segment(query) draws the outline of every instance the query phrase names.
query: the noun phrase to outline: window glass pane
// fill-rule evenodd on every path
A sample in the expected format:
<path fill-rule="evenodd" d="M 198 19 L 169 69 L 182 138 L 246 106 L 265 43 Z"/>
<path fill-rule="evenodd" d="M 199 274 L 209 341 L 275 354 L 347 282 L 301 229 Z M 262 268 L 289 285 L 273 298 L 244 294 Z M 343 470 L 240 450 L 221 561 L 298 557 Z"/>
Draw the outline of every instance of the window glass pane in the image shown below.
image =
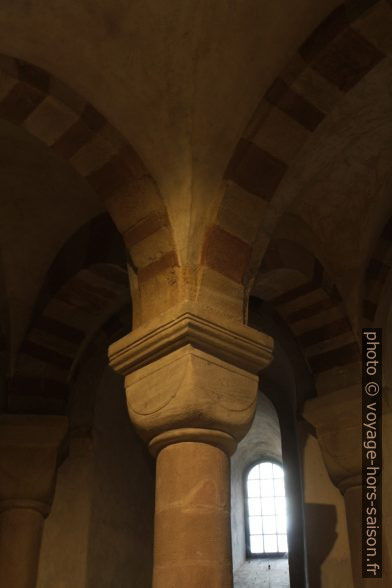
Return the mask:
<path fill-rule="evenodd" d="M 271 515 L 275 514 L 275 500 L 277 499 L 271 498 L 262 498 L 262 514 L 265 515 Z"/>
<path fill-rule="evenodd" d="M 276 527 L 276 523 L 275 516 L 264 516 L 263 518 L 262 516 L 263 528 L 263 534 L 276 534 L 277 530 Z"/>
<path fill-rule="evenodd" d="M 264 535 L 264 548 L 266 553 L 270 553 L 277 552 L 277 536 L 275 535 Z"/>
<path fill-rule="evenodd" d="M 261 500 L 258 498 L 252 498 L 248 499 L 248 512 L 250 516 L 259 515 L 261 515 Z"/>
<path fill-rule="evenodd" d="M 287 535 L 278 535 L 278 546 L 279 552 L 281 552 L 283 553 L 288 551 L 287 542 Z"/>
<path fill-rule="evenodd" d="M 262 534 L 262 517 L 260 516 L 252 516 L 250 517 L 249 518 L 249 527 L 250 533 L 251 535 L 255 535 Z"/>
<path fill-rule="evenodd" d="M 274 483 L 275 495 L 278 496 L 285 496 L 284 480 L 282 479 L 276 479 L 272 482 Z"/>
<path fill-rule="evenodd" d="M 274 496 L 274 482 L 271 478 L 271 480 L 262 480 L 261 485 L 261 496 L 267 497 L 270 496 Z"/>
<path fill-rule="evenodd" d="M 277 532 L 280 533 L 286 533 L 287 529 L 286 524 L 286 517 L 283 515 L 276 517 L 277 527 Z"/>
<path fill-rule="evenodd" d="M 276 499 L 275 497 L 276 513 L 276 514 L 281 515 L 281 516 L 286 515 L 286 505 L 285 498 L 283 497 L 277 497 Z"/>
<path fill-rule="evenodd" d="M 250 471 L 248 477 L 249 480 L 259 479 L 259 465 L 255 465 Z"/>
<path fill-rule="evenodd" d="M 284 476 L 283 468 L 275 464 L 273 464 L 273 477 L 276 478 L 283 478 Z"/>
<path fill-rule="evenodd" d="M 286 505 L 283 468 L 270 462 L 263 462 L 253 467 L 249 472 L 247 479 L 247 493 L 249 544 L 251 553 L 258 555 L 266 553 L 287 553 L 287 530 Z"/>
<path fill-rule="evenodd" d="M 263 479 L 270 479 L 273 477 L 272 472 L 272 463 L 265 462 L 260 464 L 260 478 Z"/>
<path fill-rule="evenodd" d="M 264 552 L 263 545 L 263 539 L 261 535 L 254 535 L 250 537 L 250 549 L 252 553 L 262 553 Z"/>
<path fill-rule="evenodd" d="M 260 495 L 260 485 L 258 480 L 248 480 L 247 487 L 248 485 L 248 497 L 259 497 Z"/>

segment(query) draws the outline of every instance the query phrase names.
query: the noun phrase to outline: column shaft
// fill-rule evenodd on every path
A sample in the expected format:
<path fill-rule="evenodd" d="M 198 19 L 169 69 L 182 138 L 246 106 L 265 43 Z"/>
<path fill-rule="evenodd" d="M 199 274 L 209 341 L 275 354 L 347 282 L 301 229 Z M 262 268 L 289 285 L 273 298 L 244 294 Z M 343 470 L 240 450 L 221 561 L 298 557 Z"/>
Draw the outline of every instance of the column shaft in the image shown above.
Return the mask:
<path fill-rule="evenodd" d="M 35 588 L 36 584 L 40 547 L 44 520 L 43 515 L 37 510 L 30 508 L 10 508 L 0 513 L 0 556 L 1 586 L 12 588 Z"/>
<path fill-rule="evenodd" d="M 230 520 L 230 506 L 229 459 L 222 450 L 206 443 L 188 442 L 181 442 L 167 446 L 160 451 L 157 460 L 154 563 L 153 588 L 185 587 L 190 588 L 230 588 L 232 583 Z"/>
<path fill-rule="evenodd" d="M 229 457 L 248 430 L 254 415 L 259 384 L 259 373 L 272 359 L 272 338 L 217 315 L 189 301 L 184 301 L 160 317 L 140 327 L 111 346 L 109 352 L 111 366 L 125 377 L 128 412 L 134 425 L 157 459 L 153 588 L 232 588 Z"/>
<path fill-rule="evenodd" d="M 44 517 L 49 513 L 54 493 L 57 468 L 65 452 L 68 424 L 67 418 L 63 416 L 41 415 L 20 415 L 2 414 L 0 419 L 0 588 L 35 588 L 36 584 Z"/>

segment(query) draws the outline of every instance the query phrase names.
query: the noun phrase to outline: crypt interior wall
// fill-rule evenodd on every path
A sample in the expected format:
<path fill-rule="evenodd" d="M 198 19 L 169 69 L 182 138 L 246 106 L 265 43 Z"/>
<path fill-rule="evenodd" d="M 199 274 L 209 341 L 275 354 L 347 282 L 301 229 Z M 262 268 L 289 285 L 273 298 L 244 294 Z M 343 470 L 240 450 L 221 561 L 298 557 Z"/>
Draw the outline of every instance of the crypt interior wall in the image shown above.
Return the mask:
<path fill-rule="evenodd" d="M 85 279 L 52 283 L 52 262 L 68 238 L 108 207 L 126 241 L 135 276 L 132 282 L 135 315 L 141 324 L 191 295 L 201 316 L 206 309 L 242 328 L 248 294 L 272 305 L 303 347 L 295 353 L 284 333 L 266 320 L 249 320 L 249 325 L 273 336 L 277 349 L 271 366 L 261 374 L 262 391 L 275 408 L 274 418 L 265 400 L 254 421 L 264 445 L 256 448 L 278 453 L 285 465 L 294 531 L 289 532 L 291 588 L 328 588 L 351 588 L 349 533 L 355 573 L 359 575 L 360 543 L 355 509 L 360 491 L 356 485 L 356 503 L 346 509 L 328 460 L 331 454 L 322 444 L 322 424 L 303 420 L 308 401 L 319 400 L 339 417 L 340 404 L 361 393 L 358 372 L 360 330 L 364 320 L 363 303 L 382 306 L 378 297 L 391 281 L 391 233 L 382 229 L 392 212 L 391 143 L 392 0 L 341 1 L 336 0 L 267 2 L 203 3 L 203 11 L 196 2 L 142 3 L 74 1 L 51 3 L 16 0 L 1 7 L 0 70 L 0 180 L 2 185 L 0 231 L 0 409 L 11 414 L 62 416 L 68 381 L 83 344 L 109 316 L 116 280 L 119 294 L 129 296 L 126 270 L 100 267 L 101 277 L 83 265 Z M 66 410 L 71 424 L 69 455 L 59 468 L 53 507 L 44 527 L 38 588 L 151 586 L 154 497 L 154 463 L 128 419 L 122 380 L 107 367 L 107 343 L 97 338 L 83 358 Z M 392 585 L 391 434 L 391 295 L 384 310 L 371 317 L 372 325 L 385 328 L 384 421 L 384 578 L 379 585 Z M 244 552 L 238 492 L 244 444 L 233 458 L 233 546 L 235 570 L 240 570 Z M 82 327 L 78 305 L 92 316 L 96 304 L 97 318 Z M 42 314 L 36 313 L 41 287 L 50 297 Z M 320 310 L 298 325 L 291 314 L 312 312 L 315 304 Z M 78 264 L 55 265 L 58 279 Z M 75 259 L 96 247 L 89 240 L 75 253 Z M 359 466 L 354 454 L 345 463 L 350 471 Z M 102 233 L 98 237 L 105 248 L 109 243 Z M 71 329 L 78 342 L 67 341 Z M 254 581 L 269 584 L 268 575 Z M 63 303 L 72 303 L 70 316 Z M 281 448 L 276 442 L 280 428 Z"/>
<path fill-rule="evenodd" d="M 98 336 L 85 354 L 72 388 L 69 409 L 71 435 L 69 455 L 59 469 L 54 504 L 45 526 L 40 561 L 38 588 L 66 587 L 89 588 L 96 586 L 127 586 L 131 577 L 140 588 L 151 586 L 154 494 L 154 461 L 133 429 L 127 413 L 122 379 L 107 366 L 106 349 L 107 341 L 101 341 Z M 304 500 L 304 529 L 306 540 L 309 581 L 312 588 L 350 588 L 352 584 L 348 541 L 343 498 L 328 476 L 316 438 L 300 425 L 302 454 L 302 472 L 297 470 L 295 476 L 303 476 Z M 266 582 L 272 579 L 272 573 L 283 582 L 281 586 L 288 586 L 287 561 L 277 562 L 268 570 L 269 561 L 256 562 L 253 568 L 245 563 L 242 481 L 244 468 L 255 459 L 269 456 L 282 461 L 281 434 L 277 412 L 269 399 L 260 392 L 256 414 L 251 430 L 239 446 L 232 459 L 232 520 L 233 560 L 236 588 L 246 588 L 254 585 L 256 572 L 257 581 Z M 281 388 L 276 379 L 276 367 L 272 365 L 265 377 L 264 389 L 270 398 L 275 396 L 277 403 Z M 269 331 L 276 327 L 265 320 L 257 326 Z M 296 386 L 286 368 L 286 375 L 292 389 Z M 275 335 L 282 343 L 282 336 L 275 330 Z M 320 527 L 326 531 L 320 536 Z"/>
<path fill-rule="evenodd" d="M 260 460 L 272 460 L 282 463 L 281 437 L 278 417 L 270 400 L 260 392 L 258 398 L 255 417 L 248 433 L 239 444 L 236 452 L 231 459 L 231 514 L 234 584 L 236 588 L 250 588 L 260 582 L 264 585 L 279 586 L 283 588 L 290 586 L 288 570 L 288 558 L 246 560 L 245 533 L 244 484 L 244 474 L 248 467 L 253 463 Z"/>
<path fill-rule="evenodd" d="M 344 501 L 343 497 L 331 480 L 325 466 L 318 441 L 313 435 L 305 434 L 303 438 L 303 468 L 304 490 L 305 531 L 307 550 L 308 574 L 309 586 L 316 588 L 352 588 L 353 585 Z"/>
<path fill-rule="evenodd" d="M 107 587 L 126 588 L 132 578 L 132 585 L 142 588 L 150 588 L 151 581 L 155 464 L 131 425 L 127 412 L 122 378 L 118 376 L 108 367 L 104 347 L 98 345 L 89 350 L 73 386 L 73 406 L 70 406 L 71 434 L 69 455 L 59 469 L 55 498 L 51 513 L 46 521 L 41 552 L 37 588 L 80 588 Z"/>

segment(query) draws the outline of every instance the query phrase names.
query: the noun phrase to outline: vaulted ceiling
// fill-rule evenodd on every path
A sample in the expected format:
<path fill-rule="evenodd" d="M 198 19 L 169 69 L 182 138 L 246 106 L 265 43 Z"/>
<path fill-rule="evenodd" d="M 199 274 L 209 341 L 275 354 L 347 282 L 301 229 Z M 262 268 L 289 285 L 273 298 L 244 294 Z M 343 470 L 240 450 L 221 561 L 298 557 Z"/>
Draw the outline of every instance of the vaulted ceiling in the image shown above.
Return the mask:
<path fill-rule="evenodd" d="M 0 7 L 0 72 L 0 317 L 9 357 L 7 370 L 15 379 L 10 407 L 14 410 L 42 411 L 47 398 L 49 410 L 62 411 L 67 390 L 51 395 L 50 390 L 67 382 L 88 341 L 98 329 L 106 328 L 109 338 L 129 324 L 130 301 L 125 251 L 119 234 L 106 213 L 108 207 L 133 256 L 128 261 L 144 268 L 157 261 L 152 252 L 139 246 L 156 232 L 155 246 L 162 258 L 176 252 L 179 264 L 198 264 L 203 250 L 208 265 L 234 285 L 249 281 L 250 294 L 273 303 L 296 337 L 321 390 L 326 391 L 336 376 L 328 372 L 336 357 L 347 358 L 338 368 L 344 385 L 357 378 L 358 332 L 364 317 L 373 321 L 392 265 L 390 219 L 392 212 L 390 163 L 392 154 L 392 6 L 387 0 L 339 3 L 331 0 L 229 1 L 114 2 L 17 0 Z M 143 183 L 142 195 L 128 206 L 139 223 L 136 230 L 121 225 L 122 209 L 118 211 L 114 194 L 133 185 Z M 225 264 L 215 255 L 224 240 L 236 255 Z M 147 217 L 153 228 L 143 227 Z"/>

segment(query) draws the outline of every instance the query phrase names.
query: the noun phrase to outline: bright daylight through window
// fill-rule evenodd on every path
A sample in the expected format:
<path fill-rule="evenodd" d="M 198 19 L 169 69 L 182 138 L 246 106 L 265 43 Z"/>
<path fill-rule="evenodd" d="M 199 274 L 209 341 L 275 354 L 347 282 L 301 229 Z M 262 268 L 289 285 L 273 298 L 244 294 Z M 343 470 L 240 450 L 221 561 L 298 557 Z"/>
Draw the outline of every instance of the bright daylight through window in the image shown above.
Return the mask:
<path fill-rule="evenodd" d="M 247 539 L 248 555 L 252 557 L 263 556 L 271 554 L 284 556 L 287 552 L 286 501 L 285 497 L 284 474 L 282 466 L 269 462 L 261 462 L 250 469 L 246 480 L 247 502 Z"/>

